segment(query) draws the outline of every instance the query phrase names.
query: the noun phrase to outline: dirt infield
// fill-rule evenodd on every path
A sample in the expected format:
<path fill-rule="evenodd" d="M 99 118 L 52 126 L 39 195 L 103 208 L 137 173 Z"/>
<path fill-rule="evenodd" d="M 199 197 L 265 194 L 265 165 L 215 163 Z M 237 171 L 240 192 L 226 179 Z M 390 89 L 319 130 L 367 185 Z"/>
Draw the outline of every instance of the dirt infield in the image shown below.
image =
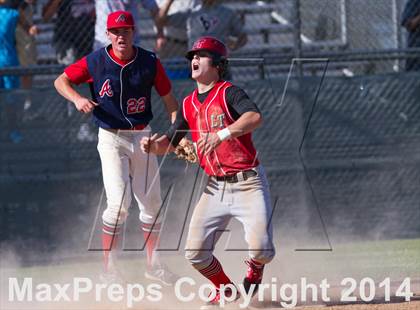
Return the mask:
<path fill-rule="evenodd" d="M 384 304 L 366 304 L 360 305 L 362 304 L 352 305 L 340 305 L 325 307 L 327 306 L 319 306 L 301 307 L 297 307 L 293 309 L 314 310 L 397 310 L 395 309 L 402 310 L 416 310 L 420 309 L 420 301 L 413 301 L 411 302 L 400 303 Z"/>
<path fill-rule="evenodd" d="M 420 303 L 419 245 L 420 239 L 414 240 L 401 240 L 372 243 L 353 244 L 349 246 L 336 247 L 332 253 L 300 253 L 284 248 L 265 272 L 265 284 L 269 285 L 264 291 L 261 286 L 259 291 L 263 297 L 261 303 L 255 295 L 248 309 L 286 309 L 280 300 L 291 305 L 290 288 L 295 286 L 294 309 L 356 310 L 396 309 L 409 310 L 420 309 Z M 194 292 L 195 298 L 190 302 L 182 302 L 175 294 L 174 288 L 164 287 L 160 288 L 161 297 L 154 300 L 147 297 L 153 296 L 146 288 L 152 283 L 144 278 L 144 256 L 126 255 L 120 259 L 121 271 L 127 283 L 140 285 L 146 290 L 141 299 L 133 302 L 132 307 L 128 306 L 128 288 L 124 287 L 123 299 L 115 302 L 108 296 L 114 295 L 104 289 L 94 290 L 81 294 L 81 299 L 75 299 L 72 294 L 76 279 L 83 279 L 82 288 L 90 281 L 96 286 L 101 268 L 101 253 L 94 253 L 88 258 L 42 265 L 22 266 L 15 262 L 13 257 L 1 260 L 0 277 L 0 309 L 10 310 L 15 309 L 69 310 L 86 309 L 99 310 L 108 309 L 158 310 L 199 309 L 204 302 L 198 298 L 199 288 L 208 282 L 186 262 L 182 255 L 168 255 L 163 258 L 168 266 L 182 277 L 188 277 L 194 280 L 193 286 L 187 283 L 182 284 L 181 294 L 185 296 Z M 219 250 L 218 255 L 235 283 L 241 284 L 246 268 L 243 259 L 244 253 L 226 252 Z M 375 290 L 374 301 L 370 304 L 362 303 L 360 295 L 361 279 L 370 278 Z M 352 304 L 342 304 L 343 289 L 349 290 L 350 284 L 340 281 L 346 277 L 353 277 L 357 287 L 351 293 L 358 300 Z M 406 302 L 396 293 L 405 278 L 409 278 L 411 285 L 410 291 L 415 295 L 411 302 Z M 327 291 L 329 298 L 328 304 L 324 304 L 320 287 L 324 280 L 331 286 Z M 69 301 L 65 301 L 58 293 L 56 286 L 68 285 Z M 384 287 L 379 284 L 389 278 L 390 303 L 384 302 Z M 302 296 L 303 279 L 318 289 L 304 289 L 306 300 Z M 227 305 L 225 309 L 240 309 L 242 297 L 237 303 Z M 31 289 L 23 289 L 23 279 L 31 279 Z M 23 299 L 17 300 L 18 292 L 32 291 L 32 298 L 25 292 Z M 287 284 L 288 288 L 284 292 L 286 297 L 281 297 L 282 287 Z M 57 297 L 58 301 L 48 301 Z M 96 298 L 98 290 L 100 295 Z"/>

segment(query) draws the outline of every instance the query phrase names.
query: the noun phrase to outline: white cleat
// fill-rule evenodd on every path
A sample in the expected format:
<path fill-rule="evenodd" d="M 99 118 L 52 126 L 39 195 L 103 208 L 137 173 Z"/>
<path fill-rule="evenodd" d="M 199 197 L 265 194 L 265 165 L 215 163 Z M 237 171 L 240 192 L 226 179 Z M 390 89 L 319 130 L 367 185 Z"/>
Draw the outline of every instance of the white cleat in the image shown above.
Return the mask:
<path fill-rule="evenodd" d="M 114 270 L 110 271 L 104 272 L 99 275 L 99 279 L 102 284 L 106 284 L 108 286 L 112 284 L 117 284 L 124 285 L 127 283 L 122 276 L 120 272 L 116 270 Z"/>
<path fill-rule="evenodd" d="M 180 278 L 172 272 L 164 265 L 158 265 L 146 270 L 144 276 L 148 279 L 154 281 L 158 281 L 167 286 L 171 286 L 175 284 L 175 282 Z"/>

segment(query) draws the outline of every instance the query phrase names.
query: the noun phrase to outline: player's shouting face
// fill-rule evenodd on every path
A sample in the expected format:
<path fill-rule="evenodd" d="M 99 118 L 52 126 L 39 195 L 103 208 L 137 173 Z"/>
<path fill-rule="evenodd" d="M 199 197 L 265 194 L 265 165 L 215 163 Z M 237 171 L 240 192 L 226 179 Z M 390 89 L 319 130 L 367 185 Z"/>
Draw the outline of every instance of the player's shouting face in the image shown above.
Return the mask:
<path fill-rule="evenodd" d="M 213 66 L 213 61 L 212 56 L 209 52 L 205 51 L 196 51 L 191 61 L 192 78 L 197 81 L 201 83 L 206 84 L 211 81 L 218 80 L 218 72 L 217 68 Z"/>
<path fill-rule="evenodd" d="M 121 27 L 123 28 L 117 28 L 109 29 L 107 32 L 108 37 L 111 42 L 114 52 L 124 54 L 128 52 L 129 51 L 131 51 L 133 43 L 134 29 L 132 28 L 125 28 Z"/>

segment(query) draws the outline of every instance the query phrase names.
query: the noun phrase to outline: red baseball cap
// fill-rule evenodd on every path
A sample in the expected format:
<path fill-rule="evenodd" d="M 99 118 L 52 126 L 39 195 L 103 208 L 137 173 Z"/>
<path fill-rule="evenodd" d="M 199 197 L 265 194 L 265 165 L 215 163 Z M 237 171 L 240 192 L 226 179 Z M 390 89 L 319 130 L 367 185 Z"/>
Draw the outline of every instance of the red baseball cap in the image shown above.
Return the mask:
<path fill-rule="evenodd" d="M 127 11 L 117 11 L 109 14 L 107 18 L 107 29 L 120 28 L 134 28 L 135 26 L 133 17 L 131 13 Z"/>

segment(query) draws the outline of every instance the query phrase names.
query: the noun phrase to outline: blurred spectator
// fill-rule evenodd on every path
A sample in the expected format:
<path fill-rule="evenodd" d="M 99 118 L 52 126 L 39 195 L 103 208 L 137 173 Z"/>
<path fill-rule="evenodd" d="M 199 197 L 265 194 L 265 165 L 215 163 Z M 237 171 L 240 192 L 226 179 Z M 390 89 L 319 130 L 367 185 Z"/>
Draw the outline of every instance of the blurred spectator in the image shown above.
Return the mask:
<path fill-rule="evenodd" d="M 36 3 L 36 0 L 21 0 L 19 8 L 19 22 L 16 29 L 16 46 L 20 65 L 26 67 L 36 65 L 37 55 L 35 37 L 38 33 L 38 29 L 36 25 L 34 25 L 33 18 L 34 7 Z M 32 75 L 28 75 L 21 78 L 21 88 L 28 89 L 32 88 Z M 31 105 L 30 93 L 27 93 L 24 105 L 24 110 L 28 110 Z M 28 117 L 34 117 L 30 113 L 26 113 Z"/>
<path fill-rule="evenodd" d="M 407 29 L 408 33 L 407 45 L 410 49 L 410 47 L 420 47 L 420 0 L 408 0 L 403 11 L 401 24 Z M 406 71 L 415 71 L 420 70 L 420 58 L 408 58 L 406 61 Z"/>
<path fill-rule="evenodd" d="M 163 36 L 162 25 L 162 16 L 167 14 L 168 6 L 175 0 L 165 0 L 164 4 L 160 8 L 157 4 L 155 0 L 96 0 L 96 12 L 97 18 L 95 28 L 95 41 L 94 46 L 95 50 L 102 47 L 106 46 L 110 43 L 105 33 L 106 25 L 106 20 L 109 13 L 120 10 L 125 11 L 129 11 L 133 16 L 134 20 L 138 22 L 140 20 L 139 11 L 139 2 L 143 7 L 143 8 L 149 11 L 153 19 L 154 19 L 157 30 L 157 34 L 156 49 L 159 49 L 159 45 Z M 139 46 L 140 40 L 138 29 L 136 29 L 133 43 Z"/>
<path fill-rule="evenodd" d="M 0 68 L 19 65 L 16 48 L 15 33 L 19 16 L 18 8 L 21 0 L 0 0 Z M 0 88 L 10 89 L 19 87 L 19 78 L 16 76 L 0 76 Z"/>
<path fill-rule="evenodd" d="M 189 4 L 189 8 L 180 5 L 186 0 L 173 0 L 168 9 L 162 17 L 162 22 L 165 27 L 170 27 L 173 29 L 182 29 L 186 27 L 187 47 L 191 47 L 193 43 L 199 38 L 203 36 L 213 36 L 224 42 L 230 50 L 235 50 L 243 46 L 247 41 L 247 35 L 244 30 L 244 26 L 243 19 L 233 10 L 221 4 L 221 0 L 191 0 Z M 168 75 L 171 79 L 184 79 L 189 77 L 190 73 L 190 68 L 173 70 L 167 69 Z M 172 51 L 168 46 L 167 50 L 161 52 L 162 57 L 169 57 Z M 184 42 L 180 41 L 171 45 L 174 47 L 185 48 Z M 174 48 L 172 56 L 183 56 L 182 49 L 179 52 Z M 182 8 L 175 12 L 171 11 L 172 5 L 177 4 Z M 226 78 L 229 79 L 231 75 L 227 74 Z M 166 36 L 170 37 L 169 32 Z"/>
<path fill-rule="evenodd" d="M 51 0 L 43 7 L 43 18 L 47 21 L 51 19 L 56 12 L 57 14 L 55 24 L 54 37 L 53 41 L 57 52 L 57 59 L 58 63 L 68 65 L 76 61 L 86 55 L 92 52 L 94 43 L 96 15 L 95 12 L 95 0 Z M 81 123 L 77 134 L 77 138 L 82 141 L 94 141 L 96 138 L 89 122 Z M 70 114 L 74 112 L 71 108 L 72 104 L 68 102 L 68 110 Z"/>
<path fill-rule="evenodd" d="M 213 36 L 224 42 L 230 50 L 235 50 L 243 46 L 247 41 L 247 35 L 244 30 L 244 25 L 243 20 L 240 15 L 228 7 L 221 4 L 222 0 L 202 0 L 200 4 L 196 4 L 190 12 L 186 13 L 182 12 L 178 14 L 167 15 L 164 20 L 164 24 L 178 25 L 182 25 L 183 19 L 186 20 L 188 40 L 190 47 L 199 37 L 206 36 Z"/>
<path fill-rule="evenodd" d="M 202 4 L 195 7 L 192 12 L 187 22 L 187 29 L 189 40 L 189 47 L 200 37 L 205 36 L 212 36 L 217 38 L 224 42 L 230 50 L 235 50 L 246 44 L 247 40 L 247 35 L 244 31 L 244 24 L 241 16 L 231 9 L 221 4 L 222 0 L 202 0 Z"/>
<path fill-rule="evenodd" d="M 167 23 L 163 25 L 163 33 L 164 35 L 157 51 L 161 59 L 177 57 L 181 57 L 184 58 L 185 51 L 189 49 L 186 22 L 186 18 L 183 18 L 183 14 L 189 14 L 194 7 L 201 3 L 201 0 L 175 0 L 171 2 L 170 7 L 167 13 Z M 165 4 L 166 0 L 158 0 L 158 5 L 163 6 Z M 172 19 L 171 16 L 178 16 L 178 20 L 171 24 Z"/>
<path fill-rule="evenodd" d="M 189 49 L 186 21 L 188 16 L 193 8 L 199 4 L 201 4 L 201 0 L 176 0 L 165 3 L 166 0 L 158 0 L 158 4 L 163 7 L 165 4 L 169 5 L 168 7 L 167 14 L 163 15 L 167 22 L 163 24 L 163 35 L 158 41 L 156 51 L 161 59 L 166 59 L 170 58 L 179 63 L 180 60 L 184 62 L 185 51 Z M 190 75 L 190 69 L 183 66 L 176 68 L 170 67 L 165 68 L 166 73 L 171 80 L 182 79 L 187 79 Z"/>
<path fill-rule="evenodd" d="M 0 68 L 19 65 L 16 48 L 15 37 L 15 33 L 19 17 L 18 9 L 20 1 L 8 0 L 0 0 Z M 22 135 L 18 128 L 18 124 L 17 120 L 18 114 L 18 101 L 15 93 L 9 92 L 3 92 L 1 95 L 1 103 L 0 107 L 1 115 L 1 122 L 3 126 L 5 126 L 8 138 L 15 143 L 19 143 L 22 139 Z M 19 80 L 18 76 L 4 76 L 0 75 L 0 89 L 11 89 L 19 87 Z"/>
<path fill-rule="evenodd" d="M 22 0 L 19 7 L 19 21 L 16 30 L 16 45 L 20 66 L 36 65 L 37 54 L 36 47 L 35 37 L 38 33 L 38 27 L 34 25 L 33 18 L 34 6 L 37 0 Z M 24 76 L 22 79 L 22 84 L 23 88 L 31 88 L 32 82 L 31 76 Z"/>
<path fill-rule="evenodd" d="M 92 51 L 94 39 L 95 15 L 95 0 L 50 0 L 44 7 L 42 15 L 45 21 L 49 21 L 57 12 L 57 17 L 55 21 L 55 25 L 53 41 L 57 54 L 57 63 L 69 65 Z"/>

